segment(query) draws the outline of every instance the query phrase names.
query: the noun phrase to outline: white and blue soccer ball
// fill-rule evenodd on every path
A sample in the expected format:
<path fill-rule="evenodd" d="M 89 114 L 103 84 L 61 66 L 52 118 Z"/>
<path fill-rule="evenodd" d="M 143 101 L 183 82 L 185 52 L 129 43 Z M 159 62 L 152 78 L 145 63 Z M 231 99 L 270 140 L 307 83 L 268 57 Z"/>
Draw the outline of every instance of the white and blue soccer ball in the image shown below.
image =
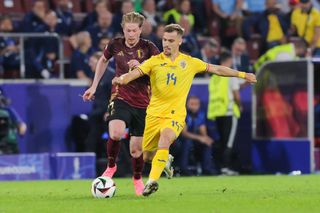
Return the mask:
<path fill-rule="evenodd" d="M 115 183 L 111 178 L 102 176 L 101 177 L 97 177 L 92 183 L 91 192 L 94 198 L 110 198 L 114 196 L 116 191 L 116 187 Z"/>

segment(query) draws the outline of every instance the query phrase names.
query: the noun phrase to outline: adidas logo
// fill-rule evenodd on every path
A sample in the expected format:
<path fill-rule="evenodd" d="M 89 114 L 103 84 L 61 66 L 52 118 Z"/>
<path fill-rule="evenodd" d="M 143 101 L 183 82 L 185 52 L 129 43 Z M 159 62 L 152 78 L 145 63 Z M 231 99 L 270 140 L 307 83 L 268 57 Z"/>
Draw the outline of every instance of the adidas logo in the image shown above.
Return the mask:
<path fill-rule="evenodd" d="M 119 56 L 124 56 L 124 55 L 123 51 L 121 51 L 116 54 Z"/>

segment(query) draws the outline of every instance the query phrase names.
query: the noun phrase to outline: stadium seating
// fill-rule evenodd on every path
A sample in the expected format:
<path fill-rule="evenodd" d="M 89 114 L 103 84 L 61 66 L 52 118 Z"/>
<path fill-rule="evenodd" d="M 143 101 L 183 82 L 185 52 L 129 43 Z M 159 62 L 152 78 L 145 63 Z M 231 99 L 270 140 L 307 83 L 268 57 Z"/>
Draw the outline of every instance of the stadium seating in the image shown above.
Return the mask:
<path fill-rule="evenodd" d="M 80 13 L 82 12 L 81 5 L 81 1 L 79 0 L 70 0 L 70 1 L 72 5 L 72 12 L 76 13 Z M 56 7 L 57 4 L 59 0 L 52 0 L 53 2 L 54 7 Z"/>
<path fill-rule="evenodd" d="M 32 4 L 30 0 L 21 0 L 22 2 L 24 12 L 28 12 L 32 10 Z M 50 4 L 49 0 L 44 0 L 46 3 L 46 7 L 49 8 Z"/>
<path fill-rule="evenodd" d="M 21 0 L 2 0 L 0 3 L 0 14 L 7 14 L 18 13 L 22 13 L 24 12 L 24 8 L 23 8 Z"/>

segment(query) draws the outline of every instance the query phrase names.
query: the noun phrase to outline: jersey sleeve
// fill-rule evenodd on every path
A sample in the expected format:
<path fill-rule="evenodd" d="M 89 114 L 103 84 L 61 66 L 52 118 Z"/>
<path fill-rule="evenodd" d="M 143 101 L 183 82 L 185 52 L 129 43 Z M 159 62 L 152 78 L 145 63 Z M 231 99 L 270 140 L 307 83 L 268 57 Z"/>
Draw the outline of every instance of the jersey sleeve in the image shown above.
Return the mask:
<path fill-rule="evenodd" d="M 112 39 L 104 50 L 103 54 L 104 54 L 105 59 L 108 60 L 113 57 L 114 53 L 114 40 Z"/>
<path fill-rule="evenodd" d="M 197 73 L 203 72 L 208 70 L 208 64 L 205 62 L 197 58 L 192 58 L 192 63 L 194 72 Z"/>
<path fill-rule="evenodd" d="M 143 74 L 150 75 L 152 68 L 154 64 L 154 57 L 152 57 L 146 60 L 141 64 L 138 66 L 140 67 L 138 67 Z"/>

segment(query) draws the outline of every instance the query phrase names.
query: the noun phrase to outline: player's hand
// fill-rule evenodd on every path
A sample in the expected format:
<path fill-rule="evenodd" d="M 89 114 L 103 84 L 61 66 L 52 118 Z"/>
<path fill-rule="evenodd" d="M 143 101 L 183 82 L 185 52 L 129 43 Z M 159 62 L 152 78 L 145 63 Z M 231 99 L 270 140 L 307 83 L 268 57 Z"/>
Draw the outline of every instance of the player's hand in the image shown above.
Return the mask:
<path fill-rule="evenodd" d="M 112 80 L 112 84 L 115 85 L 124 85 L 125 84 L 124 79 L 124 77 L 122 76 L 118 77 L 114 77 Z"/>
<path fill-rule="evenodd" d="M 250 73 L 246 73 L 245 76 L 245 80 L 250 83 L 256 83 L 257 82 L 256 77 L 254 74 Z"/>
<path fill-rule="evenodd" d="M 83 101 L 90 101 L 94 100 L 94 95 L 96 91 L 96 89 L 92 87 L 90 87 L 90 88 L 86 90 L 84 94 L 82 95 Z"/>
<path fill-rule="evenodd" d="M 213 139 L 208 136 L 200 136 L 199 141 L 200 139 L 200 142 L 208 146 L 210 146 L 214 143 Z"/>
<path fill-rule="evenodd" d="M 129 67 L 129 69 L 132 69 L 140 65 L 139 61 L 135 60 L 131 60 L 127 63 Z"/>

